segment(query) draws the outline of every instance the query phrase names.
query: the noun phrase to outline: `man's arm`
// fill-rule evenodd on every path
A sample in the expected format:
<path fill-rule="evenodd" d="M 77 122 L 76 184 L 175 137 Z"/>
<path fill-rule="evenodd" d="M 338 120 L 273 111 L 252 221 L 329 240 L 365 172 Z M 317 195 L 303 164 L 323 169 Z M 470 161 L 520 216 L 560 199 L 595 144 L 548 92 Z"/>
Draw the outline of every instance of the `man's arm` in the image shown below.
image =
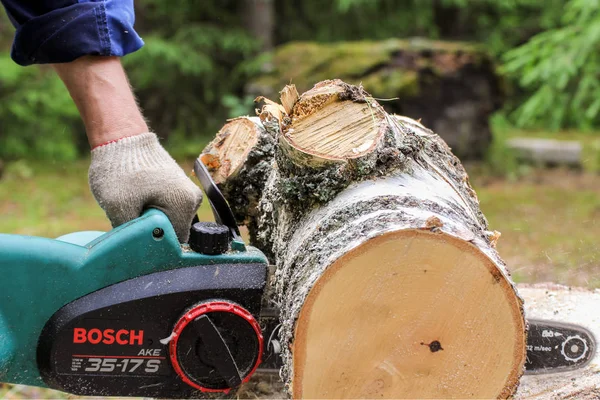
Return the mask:
<path fill-rule="evenodd" d="M 118 226 L 139 216 L 147 208 L 160 208 L 169 218 L 180 241 L 184 244 L 188 240 L 191 222 L 202 199 L 202 192 L 186 175 L 160 144 L 155 134 L 150 132 L 137 104 L 118 56 L 137 50 L 143 43 L 133 30 L 133 0 L 109 0 L 80 3 L 76 0 L 1 0 L 17 30 L 12 52 L 13 59 L 20 64 L 51 63 L 67 87 L 83 119 L 92 151 L 92 160 L 89 171 L 90 189 L 114 226 Z"/>
<path fill-rule="evenodd" d="M 146 208 L 153 207 L 163 210 L 170 219 L 181 242 L 187 242 L 192 219 L 202 199 L 201 191 L 185 174 L 159 143 L 155 134 L 149 132 L 148 127 L 138 107 L 119 58 L 109 57 L 85 56 L 72 62 L 52 65 L 67 87 L 83 119 L 92 152 L 92 161 L 89 171 L 89 180 L 92 193 L 115 227 L 139 216 Z"/>
<path fill-rule="evenodd" d="M 94 148 L 105 143 L 126 137 L 148 132 L 148 127 L 138 107 L 119 58 L 115 57 L 102 57 L 86 56 L 69 63 L 53 64 L 54 68 L 67 87 L 77 107 L 84 122 L 90 146 Z"/>

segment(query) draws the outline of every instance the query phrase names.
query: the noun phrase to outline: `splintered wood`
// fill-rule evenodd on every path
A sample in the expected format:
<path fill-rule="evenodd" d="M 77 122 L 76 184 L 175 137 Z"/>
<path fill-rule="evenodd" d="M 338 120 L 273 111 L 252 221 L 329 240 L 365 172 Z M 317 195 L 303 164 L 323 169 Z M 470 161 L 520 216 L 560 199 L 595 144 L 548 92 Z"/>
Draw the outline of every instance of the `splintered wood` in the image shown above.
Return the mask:
<path fill-rule="evenodd" d="M 384 131 L 382 124 L 385 119 L 385 115 L 381 107 L 372 107 L 367 98 L 348 100 L 341 100 L 348 97 L 347 88 L 339 84 L 316 85 L 316 87 L 300 96 L 292 108 L 292 125 L 285 127 L 281 140 L 284 144 L 304 153 L 328 160 L 344 160 L 359 157 L 373 150 Z M 286 103 L 292 103 L 287 99 L 294 96 L 286 94 L 294 91 L 285 88 L 282 92 L 282 101 L 286 98 Z"/>
<path fill-rule="evenodd" d="M 285 111 L 290 116 L 293 108 L 299 97 L 299 95 L 295 86 L 296 85 L 286 85 L 280 93 L 280 100 L 283 107 Z"/>
<path fill-rule="evenodd" d="M 243 164 L 239 177 L 230 174 L 221 185 L 229 202 L 235 205 L 236 217 L 249 225 L 252 244 L 262 250 L 277 267 L 266 303 L 278 305 L 281 314 L 282 376 L 292 398 L 507 398 L 515 393 L 525 362 L 526 327 L 522 302 L 494 245 L 499 235 L 489 229 L 463 166 L 438 136 L 411 118 L 388 115 L 378 103 L 361 88 L 337 80 L 321 82 L 299 97 L 292 86 L 281 91 L 282 105 L 267 101 L 260 114 L 259 142 L 251 142 L 243 132 L 235 143 L 248 142 L 252 152 L 245 156 L 241 150 L 232 158 L 237 161 L 230 171 Z M 205 153 L 212 154 L 217 138 Z"/>
<path fill-rule="evenodd" d="M 371 151 L 376 144 L 383 131 L 379 128 L 384 117 L 380 110 L 371 108 L 367 103 L 357 103 L 349 101 L 331 103 L 319 109 L 309 118 L 304 118 L 293 124 L 293 128 L 288 129 L 284 137 L 295 147 L 301 151 L 334 160 L 342 160 L 359 157 Z"/>

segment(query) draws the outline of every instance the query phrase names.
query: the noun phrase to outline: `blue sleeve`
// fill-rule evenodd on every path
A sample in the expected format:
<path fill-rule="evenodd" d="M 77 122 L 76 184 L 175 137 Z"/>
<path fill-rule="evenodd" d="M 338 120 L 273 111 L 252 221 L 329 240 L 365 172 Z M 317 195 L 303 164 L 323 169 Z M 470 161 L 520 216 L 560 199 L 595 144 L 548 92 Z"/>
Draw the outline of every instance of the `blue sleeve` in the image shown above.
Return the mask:
<path fill-rule="evenodd" d="M 137 50 L 143 46 L 143 42 L 133 27 L 135 18 L 133 0 L 0 0 L 4 6 L 12 23 L 17 28 L 12 48 L 11 55 L 14 61 L 21 65 L 69 62 L 84 55 L 123 56 Z"/>

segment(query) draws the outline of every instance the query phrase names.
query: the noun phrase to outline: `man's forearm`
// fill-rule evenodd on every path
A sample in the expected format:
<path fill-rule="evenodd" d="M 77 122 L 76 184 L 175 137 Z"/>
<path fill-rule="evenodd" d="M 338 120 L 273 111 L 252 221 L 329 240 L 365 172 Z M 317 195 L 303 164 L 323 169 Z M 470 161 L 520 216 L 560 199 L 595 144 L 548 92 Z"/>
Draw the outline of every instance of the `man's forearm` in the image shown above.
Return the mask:
<path fill-rule="evenodd" d="M 202 193 L 161 145 L 157 136 L 150 132 L 138 106 L 119 58 L 140 48 L 144 44 L 133 28 L 134 19 L 133 0 L 80 1 L 76 0 L 0 0 L 0 4 L 5 6 L 11 20 L 17 29 L 11 57 L 21 65 L 45 63 L 52 65 L 66 86 L 82 117 L 92 151 L 89 172 L 90 189 L 114 226 L 118 226 L 138 217 L 148 208 L 158 208 L 167 215 L 180 242 L 187 243 L 191 224 L 202 199 Z"/>
<path fill-rule="evenodd" d="M 86 128 L 89 143 L 92 148 L 111 141 L 148 132 L 148 127 L 138 107 L 119 58 L 111 57 L 86 56 L 80 58 L 73 62 L 52 65 L 67 87 L 81 115 Z"/>

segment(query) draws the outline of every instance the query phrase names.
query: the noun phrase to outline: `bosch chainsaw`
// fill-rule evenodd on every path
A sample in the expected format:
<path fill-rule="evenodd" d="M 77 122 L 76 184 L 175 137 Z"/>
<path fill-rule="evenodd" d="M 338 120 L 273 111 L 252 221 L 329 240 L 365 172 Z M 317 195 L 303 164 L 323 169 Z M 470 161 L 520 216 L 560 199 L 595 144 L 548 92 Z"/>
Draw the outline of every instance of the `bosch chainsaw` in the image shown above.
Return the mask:
<path fill-rule="evenodd" d="M 138 218 L 108 232 L 76 232 L 56 239 L 0 234 L 0 274 L 4 283 L 0 296 L 0 381 L 5 382 L 48 387 L 79 395 L 178 398 L 202 397 L 202 393 L 230 391 L 248 380 L 257 369 L 276 372 L 280 364 L 276 334 L 278 319 L 276 310 L 260 307 L 268 276 L 268 260 L 259 250 L 244 243 L 228 205 L 202 164 L 196 160 L 194 168 L 211 204 L 216 222 L 193 222 L 189 244 L 181 245 L 167 217 L 161 211 L 150 209 Z M 591 333 L 581 327 L 551 322 L 529 320 L 527 373 L 557 372 L 578 368 L 587 364 L 595 353 L 595 341 Z"/>

